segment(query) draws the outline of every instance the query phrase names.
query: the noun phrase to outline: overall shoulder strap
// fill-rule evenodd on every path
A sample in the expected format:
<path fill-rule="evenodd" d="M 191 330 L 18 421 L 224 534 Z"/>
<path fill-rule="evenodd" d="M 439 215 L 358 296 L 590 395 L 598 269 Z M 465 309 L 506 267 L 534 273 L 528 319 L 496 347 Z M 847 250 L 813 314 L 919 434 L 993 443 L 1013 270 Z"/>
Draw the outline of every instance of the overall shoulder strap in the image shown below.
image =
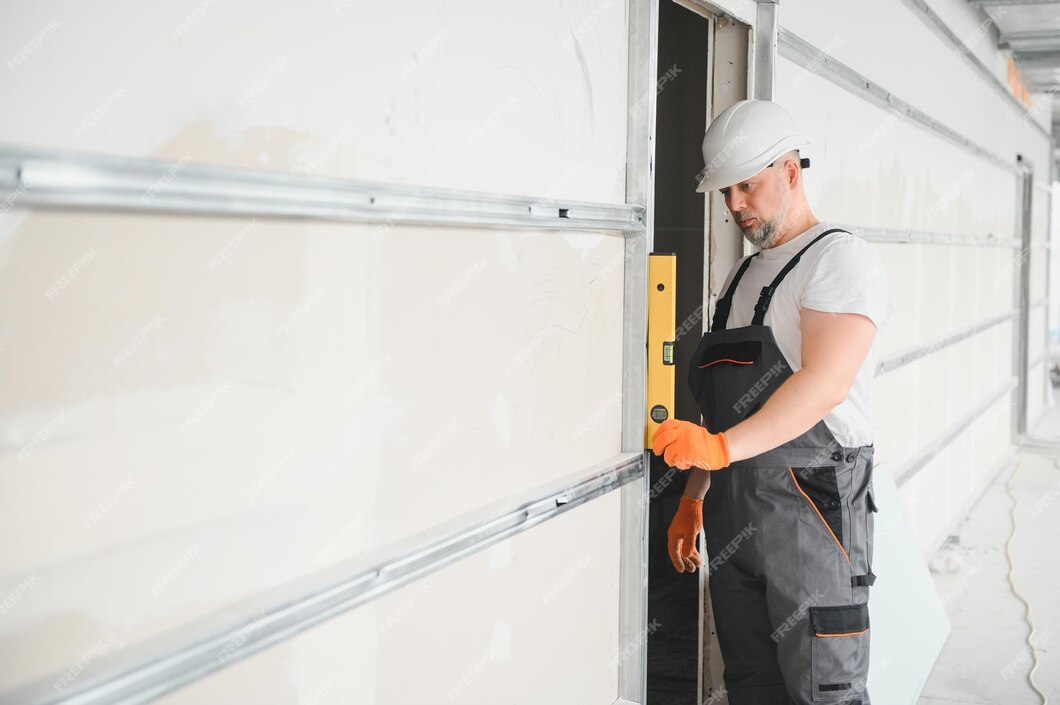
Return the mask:
<path fill-rule="evenodd" d="M 759 254 L 756 252 L 746 258 L 734 276 L 728 288 L 717 303 L 711 325 L 711 331 L 725 329 L 730 311 L 734 293 L 740 280 L 753 258 Z"/>
<path fill-rule="evenodd" d="M 797 264 L 804 253 L 819 240 L 834 232 L 849 232 L 839 228 L 833 228 L 819 235 L 804 247 L 789 260 L 770 284 L 761 289 L 759 301 L 754 307 L 755 313 L 751 325 L 763 325 L 765 316 L 774 292 L 785 277 Z"/>

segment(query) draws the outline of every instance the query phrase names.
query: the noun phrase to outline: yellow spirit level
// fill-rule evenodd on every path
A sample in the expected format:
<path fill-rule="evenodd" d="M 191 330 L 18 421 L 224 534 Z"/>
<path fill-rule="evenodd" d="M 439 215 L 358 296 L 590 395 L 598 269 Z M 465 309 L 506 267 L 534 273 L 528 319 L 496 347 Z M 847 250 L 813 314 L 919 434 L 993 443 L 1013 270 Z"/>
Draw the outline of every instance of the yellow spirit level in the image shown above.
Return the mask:
<path fill-rule="evenodd" d="M 647 335 L 647 415 L 645 447 L 651 448 L 651 439 L 660 423 L 673 416 L 675 385 L 674 350 L 676 318 L 676 255 L 672 253 L 651 253 L 649 257 L 648 278 L 649 287 L 647 305 L 648 314 Z"/>

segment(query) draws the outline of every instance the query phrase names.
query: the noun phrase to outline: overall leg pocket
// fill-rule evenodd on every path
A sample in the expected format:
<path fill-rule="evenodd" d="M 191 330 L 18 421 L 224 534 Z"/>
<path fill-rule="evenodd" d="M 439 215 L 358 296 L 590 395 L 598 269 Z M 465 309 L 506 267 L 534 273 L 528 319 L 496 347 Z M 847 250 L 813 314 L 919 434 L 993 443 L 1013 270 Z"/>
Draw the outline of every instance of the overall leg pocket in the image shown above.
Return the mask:
<path fill-rule="evenodd" d="M 859 702 L 864 696 L 869 660 L 869 616 L 867 603 L 853 605 L 810 607 L 809 614 L 811 630 L 811 661 L 813 700 Z"/>

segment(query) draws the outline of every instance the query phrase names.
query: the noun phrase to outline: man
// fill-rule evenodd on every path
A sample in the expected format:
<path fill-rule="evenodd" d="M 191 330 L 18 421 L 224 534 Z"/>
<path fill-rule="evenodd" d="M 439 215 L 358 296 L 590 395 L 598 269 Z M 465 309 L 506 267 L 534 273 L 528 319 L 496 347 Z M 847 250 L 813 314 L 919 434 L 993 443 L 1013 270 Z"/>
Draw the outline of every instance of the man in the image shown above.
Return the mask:
<path fill-rule="evenodd" d="M 825 702 L 870 705 L 865 683 L 869 662 L 868 597 L 875 576 L 871 572 L 873 434 L 868 393 L 876 365 L 877 330 L 886 326 L 894 311 L 883 268 L 872 247 L 856 236 L 817 220 L 805 198 L 802 170 L 810 165 L 798 152 L 808 144 L 785 109 L 771 101 L 744 100 L 732 105 L 711 123 L 702 141 L 706 168 L 697 192 L 719 189 L 745 238 L 761 250 L 741 259 L 728 275 L 709 331 L 702 338 L 690 364 L 689 381 L 707 426 L 673 419 L 664 422 L 653 436 L 653 450 L 670 465 L 691 472 L 669 533 L 669 553 L 678 572 L 703 565 L 695 546 L 696 535 L 705 527 L 713 611 L 725 669 L 723 676 L 731 705 L 782 705 Z"/>

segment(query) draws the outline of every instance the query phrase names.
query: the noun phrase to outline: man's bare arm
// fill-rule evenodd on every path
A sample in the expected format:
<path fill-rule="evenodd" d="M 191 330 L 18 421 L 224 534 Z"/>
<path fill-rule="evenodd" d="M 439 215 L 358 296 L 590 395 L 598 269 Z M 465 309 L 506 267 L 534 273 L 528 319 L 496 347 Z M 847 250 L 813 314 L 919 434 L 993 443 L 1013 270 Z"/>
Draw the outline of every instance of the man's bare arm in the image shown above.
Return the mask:
<path fill-rule="evenodd" d="M 851 313 L 832 313 L 803 308 L 800 315 L 802 367 L 781 384 L 758 411 L 726 432 L 731 462 L 750 458 L 781 445 L 810 429 L 845 398 L 877 332 L 875 324 L 867 316 Z M 691 467 L 684 494 L 701 498 L 709 487 L 709 472 Z"/>

